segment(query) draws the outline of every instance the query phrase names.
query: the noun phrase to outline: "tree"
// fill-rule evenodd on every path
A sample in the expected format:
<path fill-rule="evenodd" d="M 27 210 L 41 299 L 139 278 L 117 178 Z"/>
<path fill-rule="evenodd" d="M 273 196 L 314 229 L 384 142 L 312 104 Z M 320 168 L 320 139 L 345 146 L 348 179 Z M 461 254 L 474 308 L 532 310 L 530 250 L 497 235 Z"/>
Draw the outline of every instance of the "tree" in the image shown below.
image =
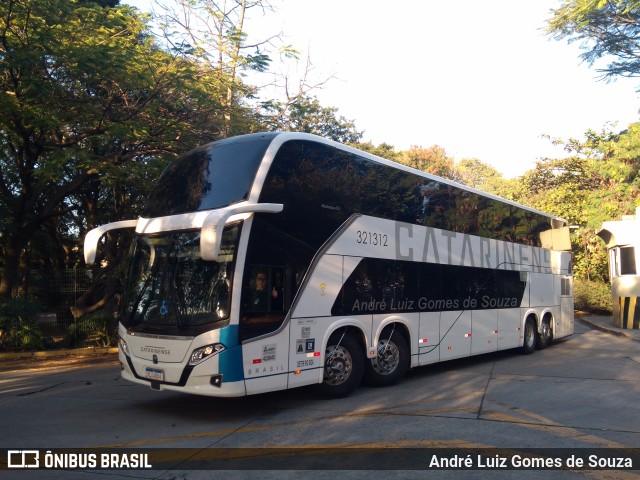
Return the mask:
<path fill-rule="evenodd" d="M 516 201 L 562 217 L 579 228 L 572 237 L 575 272 L 578 278 L 603 280 L 607 278 L 607 258 L 605 246 L 595 235 L 604 221 L 615 219 L 627 214 L 633 214 L 640 197 L 640 186 L 637 173 L 640 169 L 640 124 L 632 124 L 624 131 L 617 133 L 604 129 L 600 132 L 588 131 L 582 141 L 574 139 L 553 141 L 563 145 L 569 156 L 561 159 L 545 159 L 538 162 L 535 169 L 528 172 L 519 179 L 520 184 L 514 196 Z"/>
<path fill-rule="evenodd" d="M 293 101 L 285 107 L 279 102 L 275 101 L 264 103 L 263 108 L 265 112 L 264 121 L 268 130 L 277 131 L 291 131 L 315 134 L 342 143 L 351 143 L 358 142 L 362 135 L 356 128 L 354 121 L 348 120 L 342 116 L 338 116 L 338 109 L 334 107 L 323 107 L 316 97 L 303 96 Z M 276 112 L 272 117 L 268 112 Z"/>
<path fill-rule="evenodd" d="M 428 148 L 420 146 L 413 146 L 407 151 L 402 152 L 400 162 L 411 167 L 448 179 L 455 180 L 456 177 L 453 159 L 447 156 L 445 149 L 438 145 L 434 145 Z"/>
<path fill-rule="evenodd" d="M 391 160 L 397 162 L 401 154 L 395 150 L 393 146 L 389 144 L 385 143 L 381 143 L 376 147 L 371 141 L 361 143 L 359 142 L 351 143 L 350 146 L 377 156 Z"/>
<path fill-rule="evenodd" d="M 177 0 L 169 2 L 156 0 L 155 3 L 160 13 L 154 17 L 159 24 L 167 50 L 180 55 L 200 65 L 202 69 L 214 78 L 218 89 L 216 95 L 224 113 L 225 137 L 245 133 L 250 127 L 246 120 L 253 120 L 246 110 L 248 106 L 243 103 L 247 98 L 255 96 L 257 89 L 243 81 L 248 72 L 266 72 L 271 64 L 271 54 L 277 51 L 286 57 L 294 56 L 298 53 L 288 45 L 281 45 L 279 33 L 251 42 L 246 27 L 251 11 L 265 12 L 273 9 L 267 0 Z"/>
<path fill-rule="evenodd" d="M 195 145 L 196 139 L 219 137 L 223 123 L 210 94 L 210 86 L 202 86 L 197 66 L 174 57 L 156 47 L 141 18 L 132 9 L 104 0 L 105 7 L 88 1 L 48 0 L 11 0 L 0 3 L 0 123 L 0 212 L 4 213 L 0 226 L 1 264 L 0 297 L 10 296 L 17 282 L 17 271 L 32 241 L 48 229 L 75 229 L 75 235 L 105 219 L 100 213 L 100 202 L 91 204 L 89 192 L 94 192 L 96 199 L 108 197 L 109 182 L 126 176 L 131 185 L 139 174 L 146 174 L 152 166 L 159 166 L 154 157 Z M 61 225 L 62 220 L 75 216 L 76 224 Z"/>
<path fill-rule="evenodd" d="M 504 178 L 500 172 L 493 167 L 475 158 L 465 158 L 456 164 L 456 175 L 459 182 L 463 184 L 479 190 L 506 198 L 512 199 L 512 193 L 514 181 Z"/>
<path fill-rule="evenodd" d="M 560 8 L 553 10 L 553 15 L 548 22 L 548 33 L 556 39 L 566 39 L 570 42 L 581 41 L 584 52 L 580 57 L 591 65 L 602 58 L 613 57 L 605 67 L 597 69 L 607 78 L 618 76 L 636 77 L 640 75 L 640 3 L 636 0 L 568 0 Z"/>

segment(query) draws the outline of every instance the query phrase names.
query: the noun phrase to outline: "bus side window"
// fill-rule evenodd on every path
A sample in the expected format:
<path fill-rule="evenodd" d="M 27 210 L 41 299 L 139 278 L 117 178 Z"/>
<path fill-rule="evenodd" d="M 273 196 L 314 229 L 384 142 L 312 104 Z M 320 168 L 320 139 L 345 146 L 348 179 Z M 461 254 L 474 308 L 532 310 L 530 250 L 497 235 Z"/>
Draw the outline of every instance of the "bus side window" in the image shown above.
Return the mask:
<path fill-rule="evenodd" d="M 241 339 L 245 340 L 273 332 L 280 327 L 285 317 L 285 267 L 253 266 L 249 268 L 250 275 L 243 291 L 243 312 L 240 319 L 241 331 Z"/>
<path fill-rule="evenodd" d="M 283 299 L 284 291 L 284 268 L 266 267 L 253 267 L 248 287 L 245 292 L 245 305 L 248 312 L 282 312 L 284 308 L 284 303 Z"/>

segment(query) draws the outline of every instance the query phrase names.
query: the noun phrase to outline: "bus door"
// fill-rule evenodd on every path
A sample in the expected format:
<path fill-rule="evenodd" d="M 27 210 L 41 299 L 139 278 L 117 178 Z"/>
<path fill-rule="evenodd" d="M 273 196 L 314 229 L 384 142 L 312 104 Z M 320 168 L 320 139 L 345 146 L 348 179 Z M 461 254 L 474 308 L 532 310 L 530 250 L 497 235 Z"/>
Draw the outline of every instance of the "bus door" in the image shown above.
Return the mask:
<path fill-rule="evenodd" d="M 259 393 L 287 388 L 287 380 L 289 349 L 289 328 L 282 328 L 285 318 L 289 289 L 288 273 L 286 267 L 265 265 L 250 265 L 245 271 L 244 285 L 241 298 L 242 307 L 240 321 L 240 340 L 243 344 L 243 367 L 247 394 Z"/>

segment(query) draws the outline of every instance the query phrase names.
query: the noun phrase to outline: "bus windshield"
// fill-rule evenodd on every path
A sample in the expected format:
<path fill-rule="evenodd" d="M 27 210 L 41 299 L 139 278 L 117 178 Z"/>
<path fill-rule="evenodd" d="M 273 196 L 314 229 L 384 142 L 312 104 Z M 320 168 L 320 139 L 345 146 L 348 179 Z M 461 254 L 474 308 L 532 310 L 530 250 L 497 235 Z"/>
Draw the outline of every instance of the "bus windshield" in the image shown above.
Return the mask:
<path fill-rule="evenodd" d="M 194 150 L 172 162 L 163 173 L 149 197 L 142 216 L 148 218 L 166 216 L 219 208 L 247 200 L 255 176 L 267 147 L 275 134 L 254 134 L 242 137 L 242 141 L 235 139 L 223 140 L 206 145 Z"/>
<path fill-rule="evenodd" d="M 228 319 L 231 298 L 230 291 L 235 253 L 240 224 L 225 227 L 221 247 L 221 262 L 203 261 L 199 255 L 200 232 L 169 232 L 159 235 L 149 236 L 139 235 L 133 245 L 123 309 L 122 322 L 126 328 L 138 326 L 173 327 L 180 331 Z"/>

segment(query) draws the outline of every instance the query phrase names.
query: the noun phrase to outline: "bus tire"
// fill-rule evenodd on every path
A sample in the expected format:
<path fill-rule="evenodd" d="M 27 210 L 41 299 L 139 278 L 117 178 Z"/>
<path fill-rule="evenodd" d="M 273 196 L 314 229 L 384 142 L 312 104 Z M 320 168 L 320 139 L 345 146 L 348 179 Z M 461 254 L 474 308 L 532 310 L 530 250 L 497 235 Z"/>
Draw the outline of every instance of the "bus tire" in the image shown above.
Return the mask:
<path fill-rule="evenodd" d="M 365 367 L 364 376 L 367 383 L 372 386 L 377 387 L 384 387 L 393 385 L 403 378 L 408 368 L 409 362 L 409 351 L 406 340 L 402 334 L 394 330 L 390 332 L 387 330 L 382 332 L 377 347 L 377 354 L 375 358 L 365 360 Z"/>
<path fill-rule="evenodd" d="M 536 344 L 536 348 L 540 350 L 545 348 L 551 345 L 553 341 L 553 333 L 550 322 L 550 320 L 548 317 L 542 320 L 541 327 L 541 332 L 537 333 Z"/>
<path fill-rule="evenodd" d="M 322 383 L 315 385 L 316 392 L 324 396 L 335 398 L 340 398 L 348 396 L 351 392 L 357 388 L 362 379 L 364 368 L 364 355 L 362 349 L 356 340 L 349 332 L 342 330 L 332 334 L 327 343 L 325 353 L 324 374 Z"/>
<path fill-rule="evenodd" d="M 523 344 L 520 351 L 524 354 L 530 354 L 534 352 L 536 348 L 537 338 L 537 332 L 536 323 L 534 319 L 528 318 L 525 323 L 524 330 L 524 335 Z"/>

